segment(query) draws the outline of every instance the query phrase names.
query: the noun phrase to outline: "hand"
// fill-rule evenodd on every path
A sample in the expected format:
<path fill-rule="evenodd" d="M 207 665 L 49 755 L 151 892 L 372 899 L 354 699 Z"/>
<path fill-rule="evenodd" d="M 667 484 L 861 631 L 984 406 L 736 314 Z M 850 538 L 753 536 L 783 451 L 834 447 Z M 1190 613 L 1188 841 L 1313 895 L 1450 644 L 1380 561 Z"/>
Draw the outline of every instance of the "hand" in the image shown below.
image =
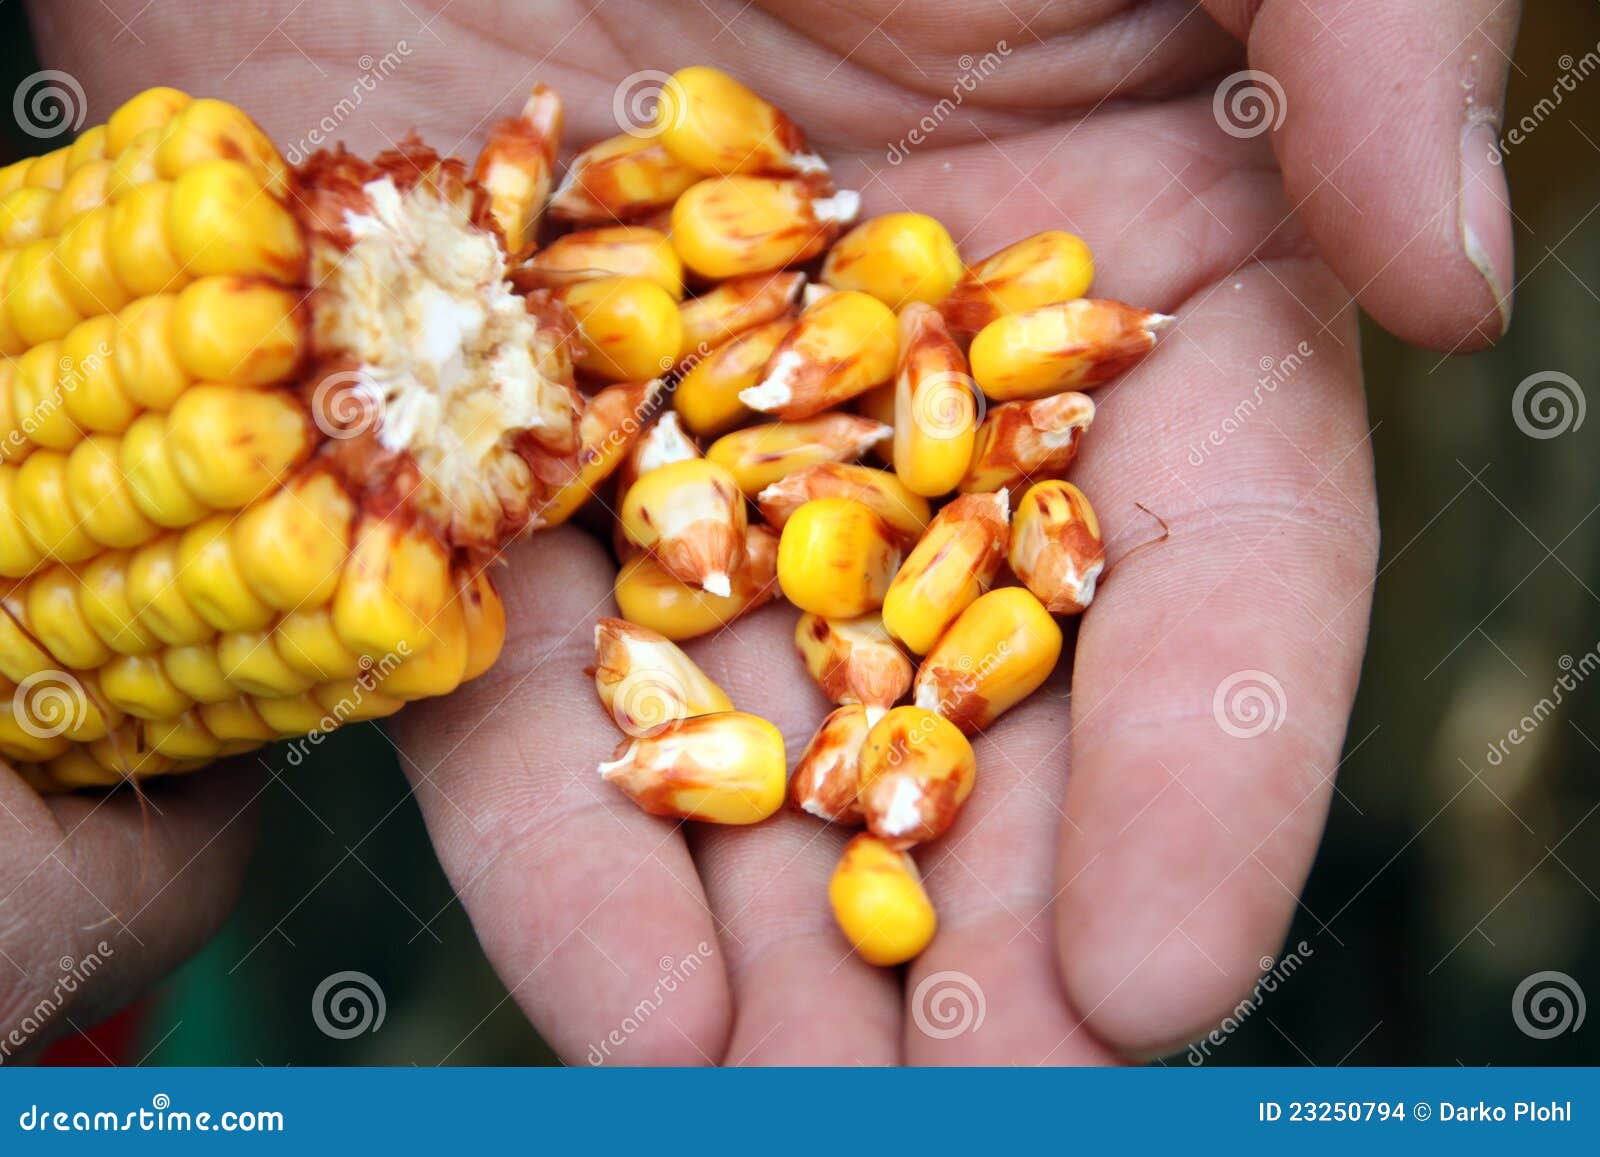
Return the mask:
<path fill-rule="evenodd" d="M 901 977 L 850 957 L 828 914 L 825 882 L 847 834 L 786 813 L 752 832 L 685 826 L 643 815 L 593 771 L 618 740 L 583 671 L 615 569 L 605 548 L 574 528 L 517 545 L 499 577 L 514 625 L 499 667 L 446 702 L 411 707 L 394 726 L 439 854 L 511 994 L 570 1062 L 1099 1063 L 1166 1050 L 1209 1028 L 1238 1001 L 1279 946 L 1319 839 L 1360 664 L 1377 550 L 1375 499 L 1351 294 L 1396 334 L 1440 348 L 1477 348 L 1502 332 L 1512 267 L 1504 182 L 1485 157 L 1500 102 L 1517 5 L 1489 0 L 1349 1 L 1336 12 L 1290 0 L 1208 0 L 1212 21 L 1179 0 L 1049 5 L 1023 30 L 1015 7 L 989 0 L 923 14 L 880 0 L 842 7 L 801 0 L 773 13 L 732 0 L 686 5 L 548 3 L 511 9 L 459 0 L 437 16 L 403 4 L 301 9 L 282 0 L 241 11 L 152 9 L 131 18 L 137 46 L 105 15 L 34 6 L 49 63 L 99 85 L 109 103 L 156 79 L 241 102 L 286 146 L 350 93 L 355 61 L 405 43 L 400 65 L 338 127 L 353 148 L 378 148 L 413 124 L 438 148 L 471 154 L 492 118 L 512 112 L 536 78 L 567 98 L 569 145 L 611 135 L 614 86 L 634 71 L 703 61 L 735 71 L 796 117 L 872 214 L 909 207 L 939 216 L 972 256 L 1046 227 L 1081 233 L 1097 252 L 1096 293 L 1180 315 L 1144 365 L 1096 394 L 1101 411 L 1074 472 L 1107 527 L 1111 577 L 1080 625 L 1073 659 L 1046 689 L 978 739 L 979 785 L 954 830 L 917 854 L 942 921 L 938 939 Z M 792 608 L 772 606 L 689 650 L 744 708 L 774 720 L 796 752 L 827 710 L 792 654 Z M 1248 65 L 1272 75 L 1286 119 L 1271 139 L 1213 114 L 1219 79 Z M 935 1036 L 923 983 L 948 970 L 986 1010 L 982 1030 Z M 1159 533 L 1138 502 L 1171 525 L 1165 543 L 1130 554 Z M 909 130 L 926 116 L 935 127 L 907 149 Z M 990 51 L 999 62 L 963 88 Z"/>

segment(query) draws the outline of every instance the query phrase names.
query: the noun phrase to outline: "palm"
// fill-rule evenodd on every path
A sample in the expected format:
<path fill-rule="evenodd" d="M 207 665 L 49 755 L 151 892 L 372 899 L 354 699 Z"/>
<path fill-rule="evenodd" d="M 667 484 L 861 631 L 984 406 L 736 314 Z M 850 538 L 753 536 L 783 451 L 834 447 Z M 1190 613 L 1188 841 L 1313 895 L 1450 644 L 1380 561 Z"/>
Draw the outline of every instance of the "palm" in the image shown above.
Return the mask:
<path fill-rule="evenodd" d="M 614 82 L 634 71 L 704 61 L 734 70 L 791 112 L 875 213 L 908 206 L 940 217 L 971 256 L 1040 229 L 1066 227 L 1091 242 L 1100 271 L 1094 292 L 1179 314 L 1180 322 L 1139 370 L 1098 393 L 1101 412 L 1074 473 L 1104 519 L 1114 571 L 1078 633 L 1074 658 L 1047 688 L 978 741 L 980 784 L 955 830 L 918 855 L 943 922 L 936 942 L 901 978 L 851 958 L 827 911 L 825 883 L 846 834 L 788 814 L 750 831 L 688 827 L 641 814 L 593 771 L 618 739 L 586 679 L 593 620 L 611 612 L 609 553 L 576 529 L 544 535 L 513 550 L 500 578 L 515 624 L 500 666 L 447 702 L 410 708 L 395 727 L 437 847 L 503 980 L 556 1048 L 576 1062 L 655 992 L 666 959 L 700 958 L 693 976 L 608 1055 L 661 1062 L 1099 1062 L 1176 1043 L 1220 1017 L 1278 946 L 1320 832 L 1366 630 L 1377 526 L 1352 308 L 1297 229 L 1267 145 L 1220 132 L 1206 80 L 1241 60 L 1239 47 L 1197 16 L 1174 32 L 1142 8 L 1069 4 L 1039 44 L 1000 1 L 976 5 L 954 30 L 873 22 L 896 6 L 877 0 L 843 26 L 830 6 L 785 5 L 787 23 L 733 0 L 673 8 L 672 25 L 648 4 L 615 2 L 586 19 L 577 4 L 545 4 L 538 15 L 459 0 L 423 32 L 405 6 L 368 17 L 379 29 L 282 28 L 329 71 L 327 104 L 347 92 L 346 62 L 404 35 L 415 56 L 380 87 L 342 135 L 362 148 L 415 123 L 433 144 L 471 153 L 488 122 L 478 111 L 508 112 L 535 78 L 557 86 L 569 103 L 569 142 L 611 134 Z M 776 721 L 796 753 L 825 712 L 789 642 L 794 610 L 776 605 L 689 649 L 742 707 Z M 164 37 L 196 54 L 188 83 L 259 109 L 275 138 L 296 140 L 322 104 L 314 92 L 286 109 L 271 71 L 299 58 L 274 36 L 225 84 L 221 74 L 265 29 Z M 965 973 L 985 996 L 983 1029 L 944 1040 L 918 1030 L 906 1002 L 923 978 L 942 969 Z M 1285 689 L 1285 725 L 1246 742 L 1220 729 L 1211 710 L 1217 685 L 1238 671 L 1266 672 Z M 952 90 L 960 54 L 1002 41 L 1012 54 L 900 165 L 885 162 L 885 147 Z M 1233 428 L 1267 361 L 1287 359 L 1305 341 L 1299 368 Z M 1140 503 L 1171 525 L 1169 541 L 1115 564 L 1158 530 Z M 1190 449 L 1227 421 L 1230 433 L 1195 466 Z M 832 43 L 809 43 L 792 28 L 829 25 Z M 1111 91 L 1149 100 L 1092 107 Z"/>

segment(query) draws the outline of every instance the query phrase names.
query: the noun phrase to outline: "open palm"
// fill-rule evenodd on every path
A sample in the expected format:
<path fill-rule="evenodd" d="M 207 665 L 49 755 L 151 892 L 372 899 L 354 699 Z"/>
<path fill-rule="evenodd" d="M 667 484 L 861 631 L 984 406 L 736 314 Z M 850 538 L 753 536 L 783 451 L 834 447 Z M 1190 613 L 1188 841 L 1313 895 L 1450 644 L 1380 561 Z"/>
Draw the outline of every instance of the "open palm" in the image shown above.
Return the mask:
<path fill-rule="evenodd" d="M 1350 285 L 1390 329 L 1433 345 L 1481 345 L 1503 326 L 1490 282 L 1462 252 L 1456 164 L 1459 123 L 1441 131 L 1426 119 L 1456 115 L 1458 68 L 1414 75 L 1418 111 L 1408 139 L 1370 132 L 1386 114 L 1372 95 L 1383 51 L 1347 45 L 1381 9 L 1355 0 L 1323 39 L 1306 5 L 1214 0 L 1208 7 L 1282 83 L 1291 115 L 1275 141 L 1213 108 L 1219 79 L 1247 66 L 1241 42 L 1189 2 L 1081 0 L 1048 6 L 1029 25 L 1003 0 L 920 6 L 865 0 L 845 9 L 817 0 L 750 7 L 737 0 L 503 6 L 458 0 L 438 14 L 401 3 L 298 8 L 284 0 L 237 12 L 158 5 L 107 65 L 94 49 L 118 30 L 101 16 L 67 29 L 39 5 L 43 42 L 108 102 L 157 79 L 226 97 L 255 112 L 280 143 L 294 142 L 349 90 L 351 63 L 405 42 L 402 63 L 340 128 L 340 138 L 369 149 L 415 125 L 434 146 L 467 154 L 537 79 L 564 94 L 570 145 L 613 134 L 616 83 L 633 72 L 707 62 L 737 74 L 804 124 L 843 186 L 863 190 L 865 215 L 908 208 L 941 218 L 970 258 L 1044 228 L 1080 233 L 1097 254 L 1095 293 L 1178 315 L 1147 362 L 1095 395 L 1100 411 L 1072 475 L 1101 513 L 1110 574 L 1055 679 L 976 741 L 979 783 L 954 829 L 916 854 L 942 921 L 936 941 L 901 975 L 854 959 L 828 913 L 825 883 L 848 833 L 787 813 L 751 830 L 689 826 L 643 814 L 594 772 L 619 739 L 587 679 L 594 619 L 612 613 L 610 552 L 579 529 L 562 529 L 516 546 L 498 577 L 513 623 L 500 665 L 449 700 L 412 706 L 393 725 L 440 857 L 512 995 L 567 1059 L 678 1063 L 1098 1063 L 1160 1051 L 1205 1030 L 1235 1004 L 1280 945 L 1321 831 L 1364 645 L 1377 548 L 1375 496 Z M 828 708 L 793 653 L 793 608 L 776 604 L 687 649 L 741 708 L 774 720 L 796 755 Z M 1426 67 L 1510 42 L 1516 16 L 1488 3 L 1427 4 Z M 1503 270 L 1508 239 L 1480 227 L 1488 262 Z M 1479 100 L 1498 108 L 1498 61 L 1490 62 Z M 975 1010 L 962 1025 L 945 1017 L 962 998 Z"/>

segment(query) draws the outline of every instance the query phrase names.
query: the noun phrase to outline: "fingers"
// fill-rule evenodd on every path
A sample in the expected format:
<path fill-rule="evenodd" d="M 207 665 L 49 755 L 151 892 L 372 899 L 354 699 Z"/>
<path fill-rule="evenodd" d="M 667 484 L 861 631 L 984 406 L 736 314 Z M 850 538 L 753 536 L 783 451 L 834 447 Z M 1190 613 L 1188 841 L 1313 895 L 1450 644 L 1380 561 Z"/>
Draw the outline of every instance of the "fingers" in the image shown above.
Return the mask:
<path fill-rule="evenodd" d="M 228 763 L 191 775 L 145 784 L 143 799 L 127 789 L 108 795 L 39 798 L 6 768 L 0 770 L 0 1061 L 32 1055 L 52 1039 L 95 1023 L 159 980 L 201 946 L 222 922 L 236 898 L 255 828 L 254 802 L 262 787 L 251 767 Z"/>
<path fill-rule="evenodd" d="M 1060 978 L 1054 929 L 1057 846 L 1065 817 L 1062 808 L 1068 769 L 1069 664 L 1063 664 L 1044 687 L 973 741 L 979 769 L 975 787 L 950 833 L 916 854 L 941 924 L 933 942 L 908 970 L 905 1045 L 907 1063 L 922 1065 L 1052 1064 L 1114 1064 L 1117 1055 L 1096 1040 L 1069 1005 Z"/>
<path fill-rule="evenodd" d="M 1250 266 L 1182 308 L 1178 324 L 1147 362 L 1119 384 L 1099 392 L 1100 415 L 1075 477 L 1095 504 L 1112 543 L 1109 576 L 1081 625 L 1073 690 L 1073 766 L 1062 833 L 1058 940 L 1068 998 L 1098 1035 L 1132 1054 L 1171 1048 L 1214 1024 L 1256 980 L 1261 960 L 1276 953 L 1321 832 L 1364 644 L 1376 548 L 1373 484 L 1354 333 L 1341 292 L 1321 263 L 1301 261 Z M 1158 533 L 1136 501 L 1170 522 L 1171 538 L 1129 557 L 1129 547 Z M 1318 318 L 1340 318 L 1322 331 Z"/>
<path fill-rule="evenodd" d="M 500 977 L 548 1041 L 569 1063 L 702 1064 L 721 1058 L 731 1013 L 723 957 L 698 879 L 676 822 L 647 815 L 599 778 L 595 767 L 616 749 L 620 736 L 600 705 L 585 669 L 593 664 L 593 623 L 614 610 L 609 597 L 613 566 L 601 546 L 577 530 L 563 529 L 516 546 L 494 578 L 508 607 L 508 639 L 494 670 L 442 701 L 414 704 L 394 720 L 394 731 L 439 857 Z"/>
<path fill-rule="evenodd" d="M 894 1065 L 900 1058 L 900 976 L 896 970 L 875 968 L 855 958 L 832 918 L 827 885 L 846 839 L 856 833 L 786 810 L 753 830 L 697 825 L 690 839 L 723 934 L 737 1012 L 727 1056 L 728 1064 Z M 792 640 L 798 612 L 787 606 L 771 606 L 716 636 L 688 646 L 695 659 L 732 697 L 737 707 L 773 721 L 783 732 L 791 768 L 830 708 L 802 666 Z"/>
<path fill-rule="evenodd" d="M 1274 141 L 1289 195 L 1322 253 L 1348 287 L 1381 324 L 1405 339 L 1440 349 L 1477 348 L 1500 337 L 1509 321 L 1514 278 L 1509 199 L 1497 142 L 1505 84 L 1520 11 L 1518 0 L 1424 0 L 1398 5 L 1382 0 L 1357 0 L 1339 5 L 1310 5 L 1291 0 L 1207 0 L 1214 15 L 1248 40 L 1251 66 L 1270 77 L 1254 84 L 1269 116 L 1284 115 Z"/>

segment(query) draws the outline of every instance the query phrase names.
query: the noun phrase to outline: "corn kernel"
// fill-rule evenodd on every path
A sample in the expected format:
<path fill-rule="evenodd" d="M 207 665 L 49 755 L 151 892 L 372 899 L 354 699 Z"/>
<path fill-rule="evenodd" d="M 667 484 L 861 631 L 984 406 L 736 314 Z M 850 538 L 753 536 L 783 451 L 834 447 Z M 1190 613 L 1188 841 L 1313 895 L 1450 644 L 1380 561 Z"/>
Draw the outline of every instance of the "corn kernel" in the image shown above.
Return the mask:
<path fill-rule="evenodd" d="M 1047 480 L 1031 487 L 1018 504 L 1013 521 L 1008 560 L 1013 572 L 1052 614 L 1077 614 L 1087 608 L 1094 596 L 1096 584 L 1104 566 L 1104 551 L 1098 519 L 1087 499 L 1076 486 L 1061 480 Z"/>
<path fill-rule="evenodd" d="M 1046 231 L 1024 239 L 1002 249 L 973 265 L 939 306 L 953 332 L 962 335 L 973 335 L 998 317 L 1084 297 L 1095 274 L 1092 255 L 1087 245 L 1078 237 L 1059 231 Z"/>
<path fill-rule="evenodd" d="M 549 198 L 559 146 L 563 114 L 562 102 L 556 92 L 543 84 L 536 84 L 518 117 L 502 121 L 491 130 L 487 143 L 475 162 L 471 179 L 487 193 L 489 214 L 509 256 L 514 259 L 534 248 L 538 222 Z"/>
<path fill-rule="evenodd" d="M 839 404 L 890 379 L 895 372 L 898 347 L 894 314 L 877 299 L 857 291 L 831 293 L 805 310 L 773 354 L 757 384 L 741 392 L 740 399 L 750 408 L 788 420 L 808 417 Z"/>
<path fill-rule="evenodd" d="M 658 285 L 676 300 L 682 298 L 684 290 L 682 264 L 668 237 L 657 230 L 640 226 L 615 226 L 582 230 L 564 235 L 533 255 L 527 268 L 533 273 L 537 285 L 541 276 L 554 288 L 572 281 L 603 277 L 641 277 Z"/>
<path fill-rule="evenodd" d="M 603 223 L 634 218 L 669 206 L 703 175 L 675 158 L 660 140 L 623 133 L 599 142 L 576 154 L 549 202 L 548 210 L 554 218 L 582 223 Z"/>
<path fill-rule="evenodd" d="M 806 149 L 803 132 L 785 114 L 727 74 L 706 66 L 693 66 L 679 70 L 661 87 L 652 132 L 680 162 L 707 174 L 757 173 L 782 174 L 827 172 L 822 159 Z"/>
<path fill-rule="evenodd" d="M 301 474 L 265 500 L 255 504 L 242 513 L 232 527 L 232 552 L 253 593 L 266 605 L 281 611 L 320 606 L 331 600 L 348 553 L 355 512 L 354 501 L 331 473 L 318 470 Z"/>
<path fill-rule="evenodd" d="M 428 637 L 428 624 L 440 613 L 453 592 L 447 553 L 439 542 L 420 527 L 408 527 L 367 515 L 358 529 L 332 604 L 334 624 L 342 641 L 355 652 L 376 658 L 420 653 Z"/>
<path fill-rule="evenodd" d="M 305 239 L 297 219 L 286 207 L 264 191 L 257 176 L 247 165 L 230 159 L 210 160 L 186 170 L 171 185 L 167 229 L 173 254 L 189 276 L 222 275 L 260 276 L 288 285 L 301 280 L 306 259 Z"/>
<path fill-rule="evenodd" d="M 804 274 L 796 272 L 782 272 L 737 278 L 727 281 L 680 305 L 680 316 L 683 326 L 683 343 L 680 353 L 681 360 L 697 362 L 739 334 L 789 315 L 805 286 Z"/>
<path fill-rule="evenodd" d="M 878 609 L 902 556 L 897 537 L 871 507 L 847 498 L 821 498 L 804 503 L 789 517 L 782 532 L 778 557 L 778 578 L 786 598 L 800 609 L 829 618 L 852 618 Z"/>
<path fill-rule="evenodd" d="M 870 832 L 900 849 L 936 838 L 949 828 L 975 784 L 976 761 L 969 742 L 956 726 L 940 715 L 919 705 L 893 708 L 873 725 L 861 748 L 858 800 Z"/>
<path fill-rule="evenodd" d="M 976 334 L 969 352 L 973 376 L 985 394 L 996 401 L 1039 398 L 1066 390 L 1087 388 L 1106 382 L 1140 361 L 1154 346 L 1156 332 L 1172 320 L 1169 316 L 1111 301 L 1080 299 L 999 317 Z"/>
<path fill-rule="evenodd" d="M 861 834 L 847 844 L 829 883 L 830 902 L 839 928 L 860 957 L 870 964 L 887 967 L 906 963 L 922 953 L 937 931 L 937 918 L 912 857 L 869 834 Z"/>
<path fill-rule="evenodd" d="M 981 400 L 959 347 L 949 335 L 939 314 L 929 306 L 915 304 L 905 307 L 900 316 L 900 354 L 894 389 L 893 458 L 896 474 L 908 489 L 923 496 L 937 496 L 955 489 L 970 464 L 977 433 Z"/>
<path fill-rule="evenodd" d="M 459 600 L 452 596 L 428 624 L 421 651 L 406 657 L 377 681 L 379 692 L 400 702 L 448 694 L 461 685 L 468 658 L 468 637 L 465 619 Z"/>
<path fill-rule="evenodd" d="M 186 491 L 218 510 L 242 509 L 283 482 L 288 471 L 310 454 L 314 429 L 299 401 L 284 392 L 241 389 L 205 384 L 185 389 L 167 417 L 166 431 L 172 464 Z"/>
<path fill-rule="evenodd" d="M 658 378 L 645 381 L 617 384 L 600 391 L 590 399 L 579 422 L 580 447 L 573 456 L 552 460 L 547 468 L 535 466 L 546 489 L 546 496 L 536 509 L 537 526 L 555 526 L 566 521 L 593 496 L 597 488 L 620 467 L 639 438 L 641 417 L 649 411 L 662 388 L 663 382 Z"/>
<path fill-rule="evenodd" d="M 594 675 L 596 689 L 602 703 L 623 733 L 636 738 L 650 737 L 683 720 L 701 715 L 734 710 L 730 698 L 678 646 L 655 631 L 615 618 L 603 618 L 595 627 L 596 653 Z"/>
<path fill-rule="evenodd" d="M 749 427 L 722 436 L 707 449 L 707 458 L 728 468 L 744 494 L 752 497 L 796 471 L 824 463 L 838 463 L 857 459 L 873 446 L 888 438 L 892 432 L 868 419 L 845 413 L 827 413 L 803 420 L 773 422 Z"/>
<path fill-rule="evenodd" d="M 928 502 L 905 487 L 892 472 L 849 463 L 825 463 L 799 469 L 762 490 L 757 497 L 758 508 L 768 524 L 780 531 L 793 512 L 806 501 L 827 497 L 849 498 L 870 506 L 908 546 L 923 534 L 932 515 Z"/>
<path fill-rule="evenodd" d="M 777 270 L 809 260 L 827 248 L 841 226 L 854 218 L 859 209 L 859 194 L 846 190 L 825 195 L 813 182 L 746 176 L 730 176 L 704 180 L 687 190 L 672 207 L 670 229 L 672 242 L 686 266 L 704 277 L 717 280 Z"/>
<path fill-rule="evenodd" d="M 752 824 L 768 818 L 783 805 L 786 783 L 786 760 L 782 734 L 770 722 L 746 713 L 729 711 L 683 719 L 652 736 L 625 740 L 611 759 L 598 767 L 603 778 L 619 787 L 644 810 L 652 814 L 724 824 Z"/>
<path fill-rule="evenodd" d="M 882 710 L 852 703 L 838 707 L 825 718 L 797 763 L 789 782 L 789 799 L 792 806 L 825 821 L 858 826 L 864 821 L 857 803 L 860 752 L 870 728 L 882 715 Z"/>
<path fill-rule="evenodd" d="M 792 320 L 781 318 L 747 330 L 735 336 L 690 366 L 674 389 L 673 406 L 691 432 L 702 437 L 714 437 L 724 433 L 752 416 L 753 412 L 740 400 L 740 394 L 755 384 L 774 351 L 793 327 Z"/>
<path fill-rule="evenodd" d="M 678 413 L 669 410 L 663 413 L 634 440 L 615 472 L 617 494 L 620 503 L 636 480 L 645 474 L 675 462 L 685 461 L 702 457 L 698 445 L 681 429 Z"/>
<path fill-rule="evenodd" d="M 737 479 L 723 466 L 707 459 L 693 459 L 666 465 L 641 477 L 625 495 L 619 516 L 622 530 L 630 542 L 651 552 L 669 573 L 714 595 L 725 596 L 731 594 L 731 575 L 741 559 L 747 514 Z"/>
<path fill-rule="evenodd" d="M 1070 391 L 1042 399 L 1009 403 L 992 408 L 979 428 L 970 464 L 958 487 L 964 494 L 1018 489 L 1035 479 L 1063 474 L 1075 460 L 1082 435 L 1092 423 L 1097 409 L 1089 396 Z"/>
<path fill-rule="evenodd" d="M 643 277 L 601 277 L 568 285 L 560 295 L 578 322 L 580 342 L 577 364 L 580 370 L 613 381 L 650 380 L 674 366 L 681 343 L 681 325 L 676 300 L 656 283 Z"/>
<path fill-rule="evenodd" d="M 916 705 L 940 713 L 969 735 L 984 729 L 1005 711 L 1036 691 L 1052 673 L 1062 648 L 1062 631 L 1039 600 L 1024 587 L 1007 587 L 988 592 L 967 607 L 923 660 L 915 680 Z"/>
<path fill-rule="evenodd" d="M 829 619 L 811 613 L 801 614 L 794 632 L 795 643 L 809 674 L 828 698 L 836 704 L 858 703 L 886 710 L 900 700 L 910 690 L 913 673 L 912 665 L 885 629 L 879 616 L 867 615 L 852 619 Z"/>
<path fill-rule="evenodd" d="M 926 654 L 951 622 L 990 586 L 1007 551 L 1009 506 L 1006 492 L 990 495 L 970 495 L 957 498 L 939 511 L 896 575 L 883 600 L 883 622 L 889 633 L 916 654 Z"/>
<path fill-rule="evenodd" d="M 726 596 L 717 596 L 678 581 L 647 553 L 623 564 L 615 580 L 614 597 L 624 619 L 646 626 L 677 642 L 717 631 L 734 620 L 772 600 L 778 592 L 776 569 L 779 537 L 763 526 L 751 525 L 746 533 L 744 559 L 732 577 L 732 592 Z"/>
<path fill-rule="evenodd" d="M 844 235 L 830 248 L 820 278 L 835 289 L 864 291 L 897 310 L 910 301 L 934 305 L 944 299 L 966 272 L 955 243 L 941 223 L 923 213 L 899 212 L 868 219 Z"/>

